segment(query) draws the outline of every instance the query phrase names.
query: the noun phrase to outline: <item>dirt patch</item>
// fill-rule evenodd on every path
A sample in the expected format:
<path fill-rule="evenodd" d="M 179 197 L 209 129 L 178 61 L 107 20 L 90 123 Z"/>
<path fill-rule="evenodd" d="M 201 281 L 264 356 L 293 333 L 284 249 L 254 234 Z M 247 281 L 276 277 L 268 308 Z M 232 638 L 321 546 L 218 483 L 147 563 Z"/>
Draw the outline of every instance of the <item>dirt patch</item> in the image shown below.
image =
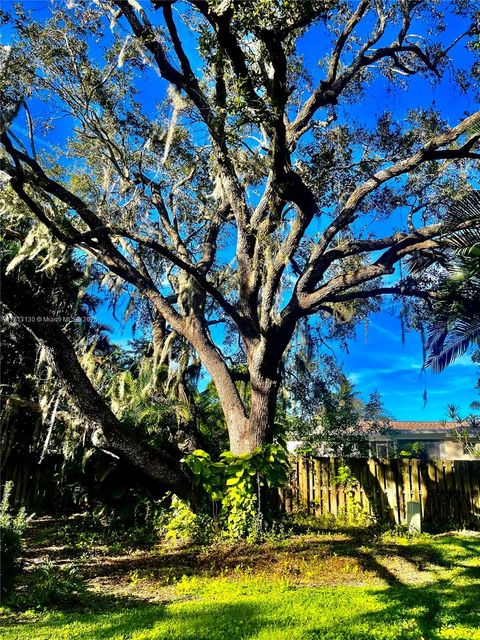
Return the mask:
<path fill-rule="evenodd" d="M 220 577 L 234 580 L 254 576 L 269 579 L 282 579 L 299 586 L 375 585 L 398 584 L 416 585 L 430 582 L 448 570 L 434 553 L 428 544 L 401 545 L 394 542 L 382 543 L 368 535 L 338 533 L 295 536 L 283 541 L 252 545 L 240 542 L 235 544 L 218 543 L 207 547 L 174 548 L 160 543 L 150 548 L 136 550 L 126 553 L 112 553 L 107 544 L 87 545 L 78 528 L 77 537 L 64 527 L 65 522 L 43 519 L 30 528 L 25 547 L 25 565 L 27 572 L 46 559 L 57 567 L 69 562 L 75 564 L 93 591 L 114 596 L 132 597 L 157 603 L 178 601 L 175 584 L 185 576 Z"/>

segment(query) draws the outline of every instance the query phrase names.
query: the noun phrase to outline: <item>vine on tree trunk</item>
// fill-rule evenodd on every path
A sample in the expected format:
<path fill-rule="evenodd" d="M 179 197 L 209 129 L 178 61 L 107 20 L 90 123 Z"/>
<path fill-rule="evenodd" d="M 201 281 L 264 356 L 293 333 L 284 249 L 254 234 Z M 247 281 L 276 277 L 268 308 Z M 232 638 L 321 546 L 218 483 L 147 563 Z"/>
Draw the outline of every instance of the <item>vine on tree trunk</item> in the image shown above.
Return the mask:
<path fill-rule="evenodd" d="M 263 522 L 260 500 L 261 487 L 280 487 L 288 481 L 288 455 L 282 442 L 254 448 L 251 453 L 243 454 L 237 456 L 228 451 L 221 454 L 219 461 L 213 461 L 208 453 L 199 449 L 183 458 L 183 462 L 190 468 L 196 485 L 201 486 L 212 500 L 221 504 L 219 519 L 224 529 L 225 535 L 230 538 L 250 538 L 258 534 Z"/>

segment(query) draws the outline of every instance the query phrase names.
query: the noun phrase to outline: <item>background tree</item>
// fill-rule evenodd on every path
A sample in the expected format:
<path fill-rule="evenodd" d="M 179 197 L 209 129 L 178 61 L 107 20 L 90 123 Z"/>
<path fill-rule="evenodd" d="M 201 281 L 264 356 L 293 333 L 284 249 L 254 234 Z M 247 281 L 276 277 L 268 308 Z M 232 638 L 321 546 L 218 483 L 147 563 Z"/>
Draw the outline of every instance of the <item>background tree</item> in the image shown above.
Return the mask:
<path fill-rule="evenodd" d="M 1 319 L 2 363 L 0 394 L 2 398 L 1 425 L 1 470 L 4 481 L 14 481 L 14 502 L 25 504 L 38 513 L 46 507 L 60 509 L 109 500 L 113 494 L 122 498 L 124 508 L 128 492 L 159 494 L 162 487 L 142 475 L 141 468 L 129 468 L 127 456 L 121 460 L 89 445 L 88 428 L 59 383 L 44 351 L 13 314 L 4 314 Z M 123 427 L 138 434 L 149 444 L 169 449 L 178 462 L 183 433 L 175 414 L 174 404 L 165 397 L 161 378 L 167 377 L 165 373 L 152 376 L 152 369 L 141 351 L 134 357 L 121 351 L 110 342 L 106 327 L 98 323 L 93 316 L 99 300 L 85 291 L 90 280 L 68 252 L 54 269 L 48 268 L 48 252 L 44 246 L 34 260 L 23 260 L 11 274 L 2 269 L 2 282 L 5 300 L 14 295 L 17 309 L 32 318 L 42 312 L 51 329 L 56 325 L 68 336 L 83 367 L 91 378 L 97 390 L 122 418 Z M 3 219 L 2 263 L 4 268 L 18 252 L 22 237 L 26 236 L 28 221 L 18 209 L 14 220 Z M 153 395 L 156 399 L 153 407 L 146 402 Z M 128 486 L 122 481 L 128 475 Z"/>
<path fill-rule="evenodd" d="M 52 6 L 48 20 L 34 21 L 20 8 L 3 20 L 12 24 L 12 48 L 3 52 L 1 95 L 10 115 L 3 121 L 1 168 L 6 181 L 5 194 L 11 207 L 27 206 L 37 230 L 21 253 L 33 253 L 38 233 L 49 236 L 52 256 L 76 246 L 135 307 L 143 305 L 208 373 L 215 386 L 227 426 L 231 452 L 241 454 L 272 441 L 284 359 L 298 334 L 322 327 L 323 339 L 344 334 L 386 295 L 430 299 L 436 294 L 426 283 L 403 277 L 397 265 L 407 256 L 437 247 L 443 231 L 444 201 L 465 192 L 478 154 L 480 112 L 473 111 L 451 127 L 434 108 L 413 108 L 399 121 L 387 109 L 374 121 L 357 122 L 351 113 L 371 82 L 381 76 L 389 89 L 408 88 L 413 77 L 423 77 L 425 89 L 449 75 L 457 48 L 470 50 L 470 66 L 454 67 L 454 76 L 473 104 L 478 97 L 472 85 L 479 23 L 474 4 L 369 0 L 357 2 L 266 0 L 260 3 L 198 0 L 151 2 L 97 0 L 72 2 L 67 8 Z M 168 452 L 150 447 L 128 432 L 85 374 L 67 335 L 35 321 L 23 325 L 44 345 L 57 372 L 90 429 L 96 445 L 128 458 L 156 479 L 185 492 L 185 477 Z M 63 132 L 52 137 L 53 149 L 39 153 L 36 127 L 51 127 L 59 115 L 64 119 Z M 300 42 L 311 33 L 316 37 L 318 67 L 306 63 L 300 52 Z M 26 103 L 46 104 L 41 121 L 33 124 Z M 239 364 L 248 376 L 249 393 L 242 394 L 235 376 Z M 17 316 L 23 316 L 20 300 L 13 295 L 4 301 Z M 26 135 L 18 136 L 11 123 L 26 115 Z M 454 15 L 461 30 L 444 34 L 447 23 Z M 467 218 L 455 230 L 478 224 Z"/>
<path fill-rule="evenodd" d="M 465 455 L 469 455 L 473 458 L 480 458 L 480 421 L 478 416 L 473 413 L 466 416 L 459 413 L 459 408 L 452 404 L 448 406 L 448 417 L 455 425 L 451 432 L 462 449 Z M 476 400 L 469 405 L 474 411 L 480 409 L 480 403 Z M 480 391 L 480 384 L 477 382 L 477 391 Z M 447 421 L 444 425 L 448 426 Z"/>
<path fill-rule="evenodd" d="M 378 392 L 371 393 L 367 403 L 361 400 L 353 385 L 341 370 L 333 356 L 325 355 L 316 362 L 289 370 L 286 374 L 286 402 L 283 408 L 286 434 L 289 440 L 298 442 L 297 451 L 340 457 L 359 456 L 368 457 L 370 453 L 369 435 L 386 432 L 389 427 L 389 419 Z"/>

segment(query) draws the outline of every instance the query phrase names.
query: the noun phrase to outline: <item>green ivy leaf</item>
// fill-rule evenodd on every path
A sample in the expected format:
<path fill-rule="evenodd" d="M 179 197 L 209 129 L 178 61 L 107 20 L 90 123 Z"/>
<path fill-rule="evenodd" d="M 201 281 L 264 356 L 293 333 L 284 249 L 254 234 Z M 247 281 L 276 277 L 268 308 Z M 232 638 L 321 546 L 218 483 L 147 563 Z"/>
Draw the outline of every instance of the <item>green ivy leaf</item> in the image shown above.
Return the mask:
<path fill-rule="evenodd" d="M 196 458 L 201 458 L 210 459 L 210 456 L 206 451 L 199 449 L 193 451 L 192 455 L 198 457 Z"/>
<path fill-rule="evenodd" d="M 188 463 L 192 471 L 195 475 L 200 475 L 202 472 L 202 463 L 197 458 L 193 457 L 189 459 Z"/>

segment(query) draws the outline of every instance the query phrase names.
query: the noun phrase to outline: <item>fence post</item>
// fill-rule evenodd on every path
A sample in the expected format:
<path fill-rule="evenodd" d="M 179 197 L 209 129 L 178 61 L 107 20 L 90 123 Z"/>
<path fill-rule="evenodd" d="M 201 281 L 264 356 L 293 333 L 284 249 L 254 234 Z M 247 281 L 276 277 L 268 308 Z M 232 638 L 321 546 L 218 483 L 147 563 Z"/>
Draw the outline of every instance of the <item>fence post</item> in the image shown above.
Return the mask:
<path fill-rule="evenodd" d="M 421 503 L 419 485 L 419 460 L 410 460 L 411 499 L 407 504 L 407 525 L 410 530 L 418 532 L 421 532 L 422 525 L 421 518 L 422 514 L 421 507 Z"/>

